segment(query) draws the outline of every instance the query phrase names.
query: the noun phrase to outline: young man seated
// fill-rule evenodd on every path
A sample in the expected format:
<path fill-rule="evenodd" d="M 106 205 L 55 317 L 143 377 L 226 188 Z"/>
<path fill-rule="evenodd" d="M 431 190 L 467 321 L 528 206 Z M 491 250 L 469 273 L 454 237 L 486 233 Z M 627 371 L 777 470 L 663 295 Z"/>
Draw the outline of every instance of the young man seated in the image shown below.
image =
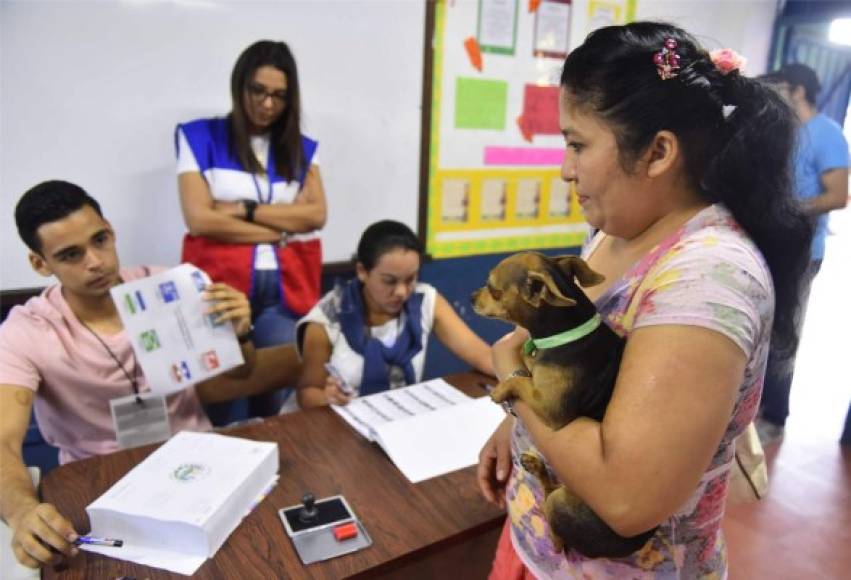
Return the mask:
<path fill-rule="evenodd" d="M 55 275 L 60 284 L 49 287 L 22 306 L 15 307 L 0 328 L 0 512 L 13 531 L 12 549 L 20 563 L 34 568 L 63 555 L 77 554 L 73 541 L 78 537 L 70 522 L 51 505 L 39 502 L 22 459 L 22 444 L 33 408 L 45 441 L 59 448 L 60 463 L 118 450 L 110 402 L 124 398 L 134 402 L 134 395 L 149 393 L 150 387 L 136 360 L 109 291 L 113 286 L 151 274 L 151 267 L 120 269 L 112 226 L 103 218 L 99 204 L 80 187 L 60 180 L 38 184 L 23 195 L 16 208 L 15 216 L 19 234 L 30 250 L 29 259 L 34 270 L 45 276 Z M 166 397 L 164 402 L 171 434 L 183 430 L 203 431 L 212 429 L 201 405 L 269 391 L 294 382 L 300 369 L 296 354 L 291 345 L 256 350 L 252 347 L 250 303 L 243 294 L 225 284 L 212 284 L 204 291 L 210 313 L 233 324 L 247 362 L 235 370 Z"/>

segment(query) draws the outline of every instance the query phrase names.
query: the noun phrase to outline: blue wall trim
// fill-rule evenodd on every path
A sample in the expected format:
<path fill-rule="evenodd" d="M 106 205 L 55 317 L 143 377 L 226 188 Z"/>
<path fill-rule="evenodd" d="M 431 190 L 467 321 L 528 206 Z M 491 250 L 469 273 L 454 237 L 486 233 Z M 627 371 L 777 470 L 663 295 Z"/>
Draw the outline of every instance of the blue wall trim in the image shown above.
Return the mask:
<path fill-rule="evenodd" d="M 511 330 L 511 326 L 503 322 L 484 318 L 476 314 L 472 309 L 470 298 L 473 292 L 484 285 L 490 270 L 503 259 L 512 253 L 506 253 L 463 258 L 435 260 L 422 265 L 420 278 L 436 287 L 441 294 L 447 299 L 466 324 L 487 343 L 491 344 Z M 468 366 L 457 358 L 432 335 L 428 347 L 424 377 L 428 379 L 466 370 Z M 543 254 L 550 255 L 578 254 L 580 249 L 576 247 L 566 249 L 540 250 Z"/>

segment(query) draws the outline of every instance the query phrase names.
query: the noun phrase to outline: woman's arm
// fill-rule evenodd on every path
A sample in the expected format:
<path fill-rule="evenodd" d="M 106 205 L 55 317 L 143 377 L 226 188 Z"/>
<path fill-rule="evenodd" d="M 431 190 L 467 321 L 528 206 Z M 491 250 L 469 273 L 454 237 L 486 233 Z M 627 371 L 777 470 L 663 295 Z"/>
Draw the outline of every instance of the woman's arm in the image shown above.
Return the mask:
<path fill-rule="evenodd" d="M 259 224 L 246 222 L 226 212 L 217 210 L 208 185 L 199 172 L 185 172 L 178 175 L 178 185 L 183 216 L 190 234 L 207 237 L 223 242 L 256 244 L 261 243 L 277 243 L 281 237 L 279 231 Z"/>
<path fill-rule="evenodd" d="M 290 204 L 262 204 L 257 206 L 254 216 L 254 221 L 280 232 L 301 233 L 308 232 L 322 228 L 325 224 L 327 216 L 327 211 L 325 195 L 318 166 L 310 165 L 303 187 L 297 198 Z"/>
<path fill-rule="evenodd" d="M 653 528 L 679 509 L 693 492 L 711 460 L 728 425 L 747 361 L 744 352 L 723 334 L 701 327 L 672 325 L 642 327 L 632 333 L 627 342 L 613 396 L 602 422 L 580 417 L 557 431 L 548 429 L 525 404 L 518 402 L 514 408 L 527 427 L 536 445 L 553 467 L 558 477 L 620 535 L 631 536 Z"/>
<path fill-rule="evenodd" d="M 489 346 L 471 330 L 457 314 L 445 298 L 438 293 L 436 298 L 434 330 L 438 338 L 447 348 L 464 361 L 476 369 L 491 376 L 495 375 L 491 350 Z"/>
<path fill-rule="evenodd" d="M 332 352 L 332 346 L 326 331 L 320 323 L 308 322 L 304 331 L 303 360 L 303 370 L 297 384 L 297 393 L 299 406 L 303 409 L 324 406 L 331 404 L 345 404 L 351 399 L 342 392 L 334 379 L 328 375 L 324 365 L 330 360 Z"/>

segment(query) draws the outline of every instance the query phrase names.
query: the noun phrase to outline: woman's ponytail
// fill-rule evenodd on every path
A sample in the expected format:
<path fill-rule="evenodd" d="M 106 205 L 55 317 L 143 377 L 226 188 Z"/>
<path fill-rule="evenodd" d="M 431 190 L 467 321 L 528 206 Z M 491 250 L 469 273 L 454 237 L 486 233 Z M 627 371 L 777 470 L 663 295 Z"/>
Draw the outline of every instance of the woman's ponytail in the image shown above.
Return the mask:
<path fill-rule="evenodd" d="M 720 78 L 719 93 L 725 106 L 735 107 L 725 118 L 716 141 L 719 146 L 701 178 L 701 188 L 726 206 L 760 249 L 770 269 L 774 284 L 776 305 L 772 342 L 772 350 L 783 359 L 794 352 L 798 340 L 796 320 L 800 282 L 809 262 L 812 224 L 801 208 L 793 192 L 791 156 L 795 141 L 796 125 L 793 112 L 776 92 L 758 82 L 734 72 Z"/>

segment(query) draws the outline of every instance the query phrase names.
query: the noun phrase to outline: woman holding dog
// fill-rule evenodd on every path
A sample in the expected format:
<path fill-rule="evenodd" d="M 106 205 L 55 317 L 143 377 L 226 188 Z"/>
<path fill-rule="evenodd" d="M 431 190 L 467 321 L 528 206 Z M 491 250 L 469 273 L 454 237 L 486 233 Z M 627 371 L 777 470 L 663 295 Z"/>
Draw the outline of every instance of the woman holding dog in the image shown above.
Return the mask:
<path fill-rule="evenodd" d="M 428 339 L 432 331 L 450 351 L 479 371 L 494 375 L 491 349 L 465 324 L 445 298 L 430 285 L 418 281 L 422 250 L 414 233 L 404 224 L 388 219 L 371 225 L 364 231 L 358 244 L 356 258 L 356 277 L 330 292 L 296 325 L 296 342 L 304 364 L 297 391 L 299 405 L 303 408 L 348 403 L 354 396 L 370 394 L 419 382 L 422 378 Z"/>
<path fill-rule="evenodd" d="M 613 395 L 601 422 L 582 417 L 552 431 L 520 400 L 513 404 L 517 419 L 508 417 L 480 452 L 479 482 L 486 499 L 507 506 L 509 515 L 490 578 L 722 578 L 727 575 L 726 550 L 720 528 L 736 437 L 754 417 L 759 403 L 769 342 L 788 351 L 797 341 L 793 311 L 812 233 L 808 221 L 793 200 L 788 168 L 795 124 L 790 110 L 772 91 L 741 75 L 730 50 L 714 60 L 687 32 L 668 24 L 640 22 L 596 30 L 566 59 L 561 82 L 560 123 L 568 146 L 561 176 L 574 183 L 587 221 L 600 230 L 583 251 L 589 267 L 606 277 L 604 282 L 584 289 L 608 325 L 627 340 Z M 631 537 L 657 528 L 650 540 L 628 558 L 590 558 L 573 550 L 558 551 L 549 535 L 541 483 L 518 462 L 523 452 L 539 456 L 551 472 L 621 536 Z M 519 328 L 494 346 L 495 368 L 501 380 L 526 373 L 519 352 L 527 333 Z"/>

